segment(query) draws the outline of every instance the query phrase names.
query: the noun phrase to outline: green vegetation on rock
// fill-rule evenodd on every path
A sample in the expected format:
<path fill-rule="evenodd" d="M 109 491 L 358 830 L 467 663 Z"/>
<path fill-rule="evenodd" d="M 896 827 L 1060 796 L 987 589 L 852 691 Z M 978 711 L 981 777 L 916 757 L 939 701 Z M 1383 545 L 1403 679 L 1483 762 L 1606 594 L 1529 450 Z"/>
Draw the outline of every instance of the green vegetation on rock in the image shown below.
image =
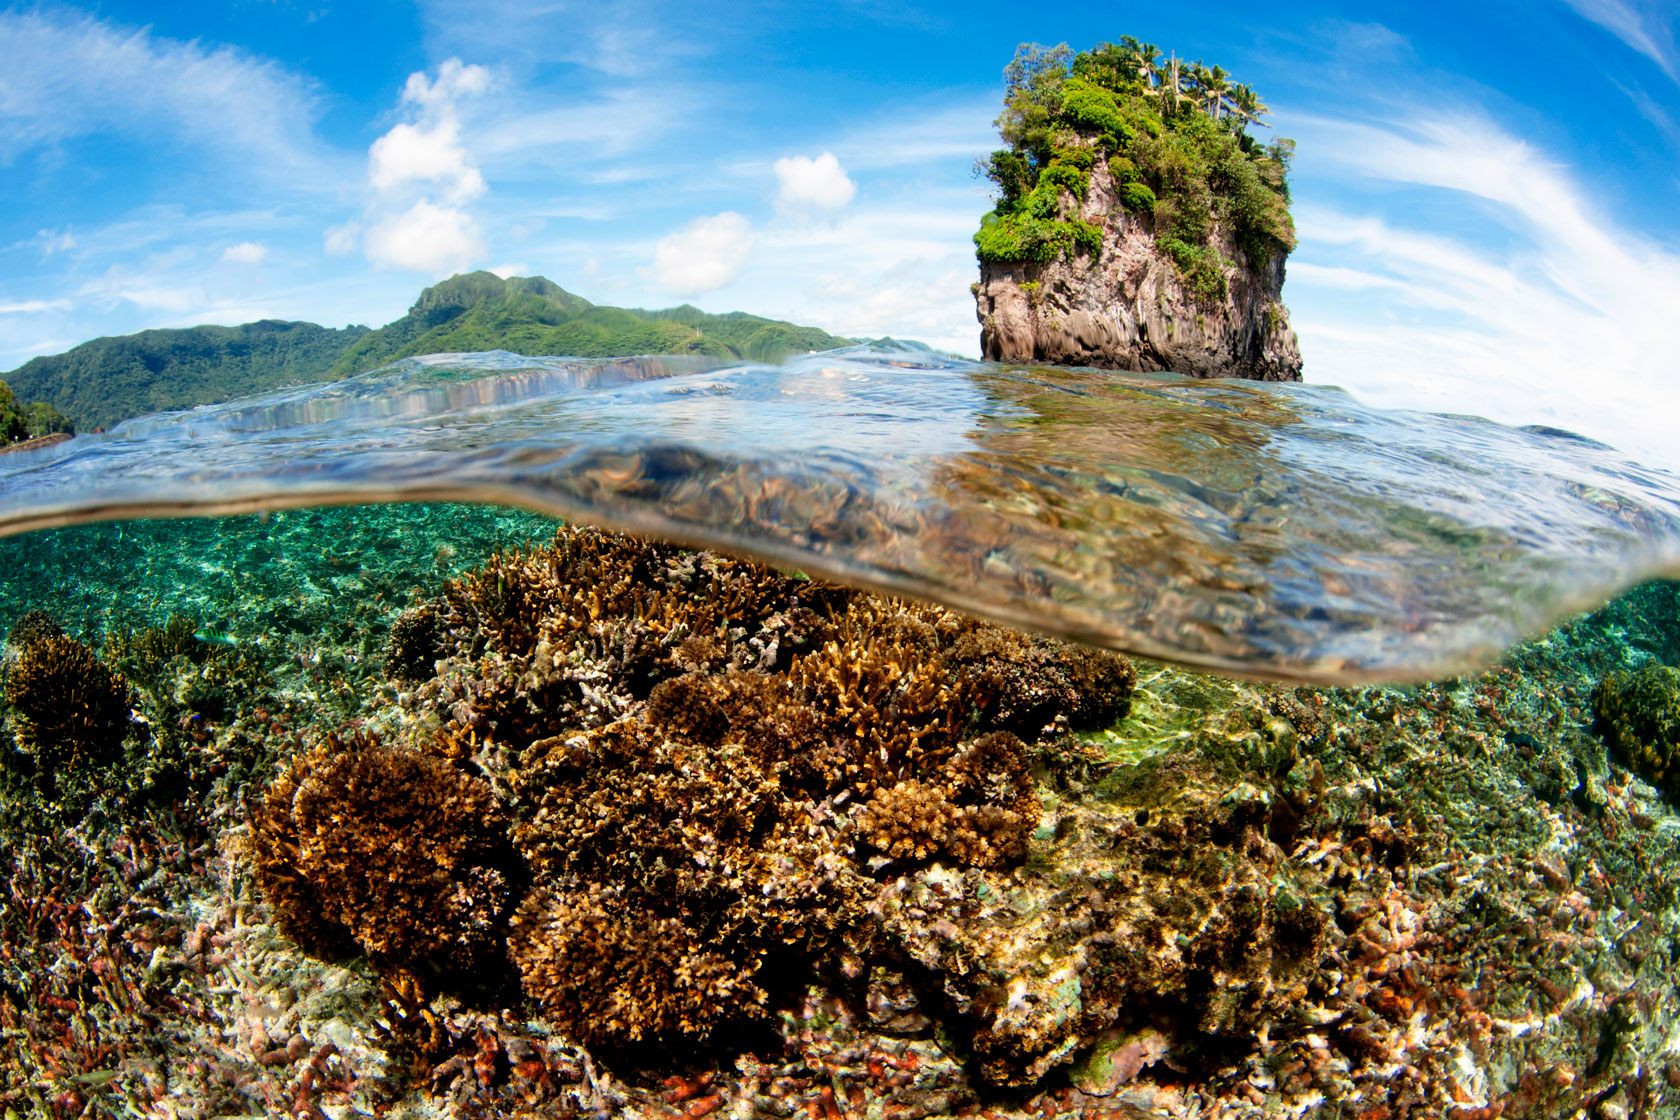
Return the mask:
<path fill-rule="evenodd" d="M 1295 245 L 1286 174 L 1293 144 L 1283 138 L 1264 145 L 1246 131 L 1268 111 L 1249 87 L 1233 83 L 1220 67 L 1160 58 L 1158 48 L 1127 37 L 1075 55 L 1065 43 L 1049 49 L 1024 43 L 1005 71 L 1007 91 L 997 126 L 1007 146 L 980 162 L 980 170 L 998 186 L 998 200 L 974 238 L 980 260 L 998 262 L 1047 262 L 1082 247 L 1094 254 L 1101 245 L 1101 229 L 1078 216 L 1098 157 L 1105 161 L 1127 211 L 1154 215 L 1154 233 L 1163 252 L 1175 261 L 1189 288 L 1204 300 L 1225 293 L 1224 276 L 1212 277 L 1226 263 L 1213 245 L 1217 232 L 1229 232 L 1250 267 L 1259 267 Z"/>
<path fill-rule="evenodd" d="M 776 360 L 791 353 L 834 348 L 851 342 L 817 329 L 740 313 L 709 314 L 687 305 L 656 312 L 597 306 L 541 277 L 503 279 L 487 271 L 458 275 L 426 289 L 405 316 L 378 329 L 355 326 L 335 330 L 309 323 L 268 320 L 237 326 L 144 331 L 134 335 L 93 340 L 62 354 L 36 358 L 5 376 L 19 396 L 40 400 L 14 425 L 11 391 L 0 389 L 0 443 L 13 428 L 31 435 L 70 429 L 62 411 L 84 430 L 107 427 L 129 417 L 239 398 L 272 389 L 350 376 L 411 355 L 500 349 L 531 356 L 613 357 L 640 354 L 696 353 L 719 357 Z"/>
<path fill-rule="evenodd" d="M 1608 743 L 1622 755 L 1630 767 L 1674 798 L 1680 798 L 1680 669 L 1652 661 L 1635 673 L 1615 672 L 1605 675 L 1593 693 L 1593 707 L 1598 726 Z"/>

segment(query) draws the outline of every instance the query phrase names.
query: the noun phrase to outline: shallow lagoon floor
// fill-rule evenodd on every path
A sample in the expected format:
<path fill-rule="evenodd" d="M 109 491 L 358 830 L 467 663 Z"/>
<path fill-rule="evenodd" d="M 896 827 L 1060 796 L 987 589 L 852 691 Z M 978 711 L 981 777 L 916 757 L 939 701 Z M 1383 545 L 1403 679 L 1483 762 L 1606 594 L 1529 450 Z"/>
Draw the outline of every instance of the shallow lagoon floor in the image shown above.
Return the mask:
<path fill-rule="evenodd" d="M 555 1034 L 530 1003 L 490 1006 L 402 990 L 359 959 L 313 960 L 280 933 L 251 873 L 246 812 L 300 736 L 353 723 L 399 742 L 418 716 L 383 665 L 392 620 L 498 550 L 548 540 L 553 521 L 486 507 L 399 507 L 281 512 L 270 517 L 97 525 L 0 541 L 0 626 L 40 608 L 96 649 L 113 634 L 190 618 L 199 642 L 244 655 L 255 671 L 206 717 L 177 678 L 149 702 L 175 724 L 157 735 L 184 759 L 133 777 L 183 797 L 86 801 L 39 829 L 12 802 L 4 836 L 0 1099 L 17 1116 L 448 1115 L 924 1116 L 944 1114 L 1626 1116 L 1680 1115 L 1680 819 L 1663 793 L 1622 766 L 1593 727 L 1591 692 L 1605 673 L 1680 659 L 1680 597 L 1672 584 L 1649 585 L 1513 650 L 1490 672 L 1416 687 L 1345 690 L 1253 686 L 1142 662 L 1127 717 L 1038 753 L 1033 774 L 1044 811 L 1020 865 L 985 869 L 931 861 L 877 875 L 871 905 L 881 950 L 844 983 L 814 985 L 777 1007 L 766 1029 L 696 1048 L 587 1050 Z M 1213 946 L 1212 925 L 1174 906 L 1213 898 L 1222 922 L 1245 897 L 1264 899 L 1269 920 Z M 1293 959 L 1276 916 L 1294 904 L 1325 916 L 1305 960 Z M 1126 953 L 1140 966 L 1180 969 L 1116 987 Z M 1119 989 L 1134 1003 L 1120 1012 L 1104 1003 Z"/>

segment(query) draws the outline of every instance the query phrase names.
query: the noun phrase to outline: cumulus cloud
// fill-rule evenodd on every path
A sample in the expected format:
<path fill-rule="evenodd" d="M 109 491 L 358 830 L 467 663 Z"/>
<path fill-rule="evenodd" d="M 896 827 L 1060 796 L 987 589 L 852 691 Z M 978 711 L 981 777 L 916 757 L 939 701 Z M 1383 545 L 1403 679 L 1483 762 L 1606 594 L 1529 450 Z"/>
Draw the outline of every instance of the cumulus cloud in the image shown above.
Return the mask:
<path fill-rule="evenodd" d="M 369 260 L 379 265 L 435 273 L 465 269 L 482 256 L 485 249 L 474 221 L 462 209 L 437 205 L 422 198 L 403 213 L 384 219 L 369 229 L 364 240 L 364 251 Z"/>
<path fill-rule="evenodd" d="M 260 243 L 248 241 L 228 246 L 221 255 L 220 261 L 234 263 L 247 263 L 251 264 L 260 263 L 267 255 L 267 247 Z"/>
<path fill-rule="evenodd" d="M 367 259 L 379 266 L 434 272 L 465 268 L 480 260 L 485 250 L 478 224 L 465 205 L 487 193 L 487 183 L 463 140 L 460 103 L 491 89 L 491 73 L 485 68 L 452 58 L 439 65 L 435 77 L 417 71 L 407 78 L 399 105 L 408 118 L 397 123 L 370 146 L 368 162 L 368 203 L 362 221 L 349 221 L 324 231 L 323 248 L 329 254 L 348 253 L 359 245 Z"/>
<path fill-rule="evenodd" d="M 458 59 L 451 59 L 440 65 L 436 78 L 429 81 L 423 71 L 409 75 L 401 101 L 419 115 L 417 120 L 399 123 L 374 142 L 369 153 L 369 184 L 375 192 L 393 192 L 411 184 L 424 184 L 450 203 L 461 203 L 483 195 L 486 185 L 477 165 L 460 140 L 459 100 L 485 92 L 490 86 L 490 72 L 481 66 L 464 64 Z"/>
<path fill-rule="evenodd" d="M 777 202 L 783 209 L 833 211 L 844 208 L 856 196 L 856 186 L 832 152 L 826 150 L 818 157 L 796 156 L 775 160 L 773 168 L 779 184 Z"/>
<path fill-rule="evenodd" d="M 196 41 L 184 42 L 63 9 L 0 10 L 0 125 L 0 167 L 22 153 L 87 135 L 114 134 L 152 138 L 171 135 L 193 145 L 237 151 L 243 167 L 299 167 L 319 157 L 310 129 L 316 98 L 310 83 L 278 65 L 229 47 L 210 49 Z"/>
<path fill-rule="evenodd" d="M 755 240 L 750 221 L 738 212 L 725 211 L 716 215 L 695 220 L 681 230 L 660 240 L 655 249 L 655 272 L 660 285 L 680 295 L 693 295 L 721 288 L 735 281 L 742 272 Z"/>

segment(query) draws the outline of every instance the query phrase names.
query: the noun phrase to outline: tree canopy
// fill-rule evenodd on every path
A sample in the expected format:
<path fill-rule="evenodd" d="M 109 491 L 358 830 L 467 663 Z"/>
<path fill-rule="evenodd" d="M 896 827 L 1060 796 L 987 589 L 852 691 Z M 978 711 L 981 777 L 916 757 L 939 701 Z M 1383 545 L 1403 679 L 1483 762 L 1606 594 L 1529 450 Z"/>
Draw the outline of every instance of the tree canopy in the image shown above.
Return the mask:
<path fill-rule="evenodd" d="M 68 419 L 46 402 L 37 401 L 26 405 L 18 401 L 10 386 L 5 381 L 0 381 L 0 446 L 60 432 L 71 433 L 72 427 Z"/>
<path fill-rule="evenodd" d="M 1159 249 L 1178 264 L 1189 286 L 1200 295 L 1223 294 L 1224 280 L 1215 232 L 1228 230 L 1250 267 L 1258 267 L 1295 246 L 1286 173 L 1294 143 L 1281 139 L 1262 144 L 1248 128 L 1263 125 L 1268 109 L 1251 87 L 1234 82 L 1224 68 L 1186 61 L 1128 36 L 1075 54 L 1065 43 L 1050 48 L 1023 43 L 1005 71 L 1005 99 L 996 124 L 1006 146 L 978 163 L 997 188 L 997 204 L 974 237 L 982 261 L 1043 262 L 1076 251 L 1098 252 L 1103 231 L 1078 216 L 1093 167 L 1104 161 L 1127 209 L 1151 216 Z"/>

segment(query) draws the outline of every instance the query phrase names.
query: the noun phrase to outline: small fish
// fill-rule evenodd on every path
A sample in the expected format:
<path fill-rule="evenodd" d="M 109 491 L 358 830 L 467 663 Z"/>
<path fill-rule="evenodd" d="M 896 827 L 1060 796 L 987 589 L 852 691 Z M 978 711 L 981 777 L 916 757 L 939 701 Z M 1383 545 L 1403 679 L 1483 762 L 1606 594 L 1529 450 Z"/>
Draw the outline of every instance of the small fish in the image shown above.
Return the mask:
<path fill-rule="evenodd" d="M 113 1069 L 93 1071 L 72 1076 L 70 1081 L 87 1086 L 95 1086 L 108 1084 L 118 1076 L 120 1071 Z"/>
<path fill-rule="evenodd" d="M 193 637 L 200 641 L 232 647 L 239 645 L 238 640 L 225 632 L 211 628 L 204 628 L 194 632 Z"/>

